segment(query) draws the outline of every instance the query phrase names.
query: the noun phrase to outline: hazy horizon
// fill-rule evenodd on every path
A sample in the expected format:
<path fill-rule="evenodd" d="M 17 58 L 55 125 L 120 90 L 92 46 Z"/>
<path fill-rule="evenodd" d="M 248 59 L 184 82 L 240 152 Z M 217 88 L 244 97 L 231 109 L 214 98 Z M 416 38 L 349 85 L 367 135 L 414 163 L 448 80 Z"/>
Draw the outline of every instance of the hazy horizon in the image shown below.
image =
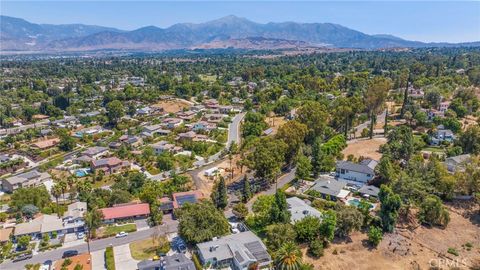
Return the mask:
<path fill-rule="evenodd" d="M 302 23 L 334 23 L 369 34 L 390 34 L 404 39 L 428 42 L 463 42 L 480 41 L 480 2 L 397 2 L 393 1 L 373 2 L 347 2 L 343 1 L 335 2 L 310 2 L 266 1 L 260 2 L 246 1 L 206 2 L 202 1 L 186 2 L 170 2 L 90 1 L 79 2 L 75 1 L 3 1 L 0 10 L 1 15 L 21 18 L 33 23 L 44 24 L 71 24 L 75 23 L 97 25 L 118 28 L 124 30 L 131 30 L 151 25 L 165 28 L 177 23 L 200 23 L 231 15 L 245 18 L 252 21 L 260 23 L 292 21 Z"/>

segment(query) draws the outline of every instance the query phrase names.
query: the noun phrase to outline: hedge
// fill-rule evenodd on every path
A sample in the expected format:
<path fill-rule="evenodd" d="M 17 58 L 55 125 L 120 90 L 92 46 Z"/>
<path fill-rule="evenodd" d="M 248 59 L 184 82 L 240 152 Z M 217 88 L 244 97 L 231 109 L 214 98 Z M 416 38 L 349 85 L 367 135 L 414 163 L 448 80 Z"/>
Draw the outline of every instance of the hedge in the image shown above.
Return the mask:
<path fill-rule="evenodd" d="M 106 266 L 107 270 L 115 270 L 115 263 L 114 258 L 113 247 L 109 246 L 111 247 L 107 247 L 105 253 L 105 258 Z"/>

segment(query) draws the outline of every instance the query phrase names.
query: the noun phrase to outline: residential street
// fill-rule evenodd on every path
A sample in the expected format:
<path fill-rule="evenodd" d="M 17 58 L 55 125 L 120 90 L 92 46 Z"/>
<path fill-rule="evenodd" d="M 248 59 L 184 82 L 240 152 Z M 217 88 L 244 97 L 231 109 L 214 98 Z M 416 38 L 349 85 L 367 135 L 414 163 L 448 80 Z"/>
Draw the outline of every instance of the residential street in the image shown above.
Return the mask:
<path fill-rule="evenodd" d="M 354 126 L 356 138 L 357 137 L 360 137 L 363 129 L 371 127 L 370 126 L 370 120 L 368 120 L 359 125 L 355 127 Z M 379 114 L 377 116 L 377 124 L 380 124 L 385 122 L 385 120 L 386 110 L 384 110 Z"/>
<path fill-rule="evenodd" d="M 66 248 L 62 248 L 50 251 L 39 253 L 31 259 L 17 262 L 14 263 L 9 260 L 0 265 L 0 269 L 11 270 L 23 270 L 26 264 L 31 264 L 42 263 L 48 260 L 54 261 L 61 259 L 63 253 L 67 250 L 76 250 L 80 253 L 84 253 L 88 252 L 87 244 L 85 243 L 78 246 Z M 91 252 L 102 250 L 111 245 L 115 247 L 128 244 L 134 241 L 149 238 L 156 229 L 156 226 L 145 230 L 130 233 L 128 236 L 121 238 L 108 238 L 95 240 L 90 243 Z M 165 233 L 170 233 L 177 232 L 179 222 L 171 220 L 166 220 L 164 225 L 159 226 L 160 230 Z"/>

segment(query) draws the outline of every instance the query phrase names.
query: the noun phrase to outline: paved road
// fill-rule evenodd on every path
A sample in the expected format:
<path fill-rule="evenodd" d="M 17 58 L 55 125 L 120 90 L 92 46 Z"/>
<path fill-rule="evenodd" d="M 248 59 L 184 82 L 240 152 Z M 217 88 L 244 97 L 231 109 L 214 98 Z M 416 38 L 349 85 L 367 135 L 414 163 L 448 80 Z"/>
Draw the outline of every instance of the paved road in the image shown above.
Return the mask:
<path fill-rule="evenodd" d="M 279 189 L 283 187 L 287 184 L 294 180 L 295 177 L 296 167 L 289 172 L 279 177 L 277 181 L 277 185 L 273 184 L 270 188 L 255 195 L 254 198 L 250 199 L 248 203 L 246 205 L 251 212 L 253 203 L 259 195 L 271 195 L 275 194 L 277 188 L 279 188 Z"/>
<path fill-rule="evenodd" d="M 361 124 L 355 127 L 354 127 L 356 131 L 355 134 L 358 137 L 362 136 L 361 135 L 362 130 L 366 128 L 369 128 L 370 126 L 371 121 L 369 119 Z M 386 109 L 383 112 L 377 115 L 377 124 L 380 124 L 385 122 Z"/>
<path fill-rule="evenodd" d="M 67 250 L 76 250 L 80 253 L 84 253 L 88 252 L 87 244 L 84 243 L 75 247 L 65 248 L 58 249 L 40 253 L 36 255 L 31 259 L 14 263 L 9 260 L 1 264 L 0 265 L 0 269 L 17 270 L 23 270 L 26 264 L 31 264 L 42 263 L 48 260 L 55 261 L 61 259 L 63 252 Z M 130 233 L 127 237 L 121 238 L 111 238 L 101 239 L 90 242 L 90 246 L 91 252 L 102 250 L 111 245 L 116 246 L 124 245 L 134 241 L 149 238 L 156 229 L 158 228 L 154 227 L 149 229 Z M 177 232 L 178 226 L 178 221 L 168 221 L 165 225 L 159 226 L 160 230 L 165 233 L 170 233 Z"/>
<path fill-rule="evenodd" d="M 232 124 L 231 122 L 229 126 L 228 137 L 227 148 L 233 142 L 237 143 L 237 145 L 239 145 L 241 140 L 240 127 L 241 122 L 243 119 L 246 113 L 243 112 L 238 114 L 232 119 Z"/>

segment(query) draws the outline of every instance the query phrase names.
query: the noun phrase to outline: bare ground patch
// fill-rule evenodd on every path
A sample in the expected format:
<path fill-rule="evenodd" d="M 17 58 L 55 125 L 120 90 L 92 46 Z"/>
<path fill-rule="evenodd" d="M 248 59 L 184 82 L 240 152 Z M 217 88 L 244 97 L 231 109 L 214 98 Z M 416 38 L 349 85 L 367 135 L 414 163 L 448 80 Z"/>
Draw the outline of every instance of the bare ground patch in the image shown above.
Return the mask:
<path fill-rule="evenodd" d="M 380 159 L 382 155 L 379 151 L 380 146 L 386 143 L 386 138 L 374 138 L 372 139 L 360 139 L 353 141 L 348 142 L 348 145 L 342 152 L 346 158 L 348 155 L 352 155 L 357 158 L 361 156 L 371 158 L 376 160 Z"/>
<path fill-rule="evenodd" d="M 190 107 L 190 104 L 186 101 L 178 99 L 175 99 L 171 100 L 163 100 L 155 104 L 158 106 L 162 107 L 165 112 L 168 113 L 176 113 L 182 111 L 183 111 L 184 108 L 186 108 Z"/>

